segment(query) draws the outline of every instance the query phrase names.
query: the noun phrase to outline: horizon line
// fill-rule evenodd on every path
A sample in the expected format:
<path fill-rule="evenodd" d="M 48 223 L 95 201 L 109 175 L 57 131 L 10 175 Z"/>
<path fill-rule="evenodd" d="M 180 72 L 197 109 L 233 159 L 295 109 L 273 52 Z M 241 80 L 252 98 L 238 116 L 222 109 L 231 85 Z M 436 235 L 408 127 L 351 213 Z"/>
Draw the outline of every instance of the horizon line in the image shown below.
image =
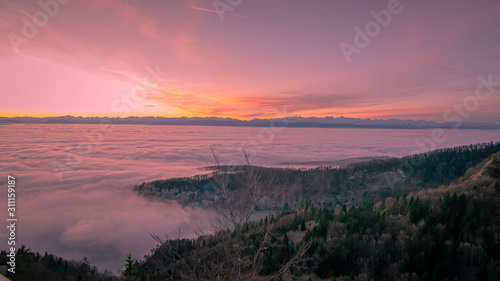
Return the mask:
<path fill-rule="evenodd" d="M 274 117 L 259 118 L 255 117 L 251 119 L 242 119 L 233 117 L 209 116 L 129 116 L 125 117 L 115 116 L 85 116 L 63 115 L 56 116 L 0 116 L 0 118 L 5 118 L 9 119 L 22 118 L 45 119 L 46 118 L 63 118 L 65 117 L 87 119 L 94 118 L 122 119 L 133 118 L 152 118 L 175 119 L 185 118 L 186 119 L 192 119 L 196 118 L 205 119 L 215 118 L 220 119 L 229 119 L 237 121 L 247 122 L 255 120 L 271 120 L 275 119 L 298 118 L 303 118 L 305 119 L 310 118 L 325 119 L 329 118 L 334 119 L 341 119 L 339 118 L 348 119 L 360 120 L 381 121 L 391 121 L 389 120 L 405 121 L 420 122 L 418 121 L 432 122 L 438 124 L 450 124 L 455 122 L 440 122 L 432 120 L 422 119 L 408 119 L 391 118 L 387 119 L 369 118 L 361 118 L 340 116 L 336 117 L 332 116 L 325 116 L 321 117 L 317 116 L 304 116 L 296 115 L 292 116 Z M 500 125 L 500 123 L 494 122 L 484 122 L 464 121 L 463 123 L 477 124 Z"/>

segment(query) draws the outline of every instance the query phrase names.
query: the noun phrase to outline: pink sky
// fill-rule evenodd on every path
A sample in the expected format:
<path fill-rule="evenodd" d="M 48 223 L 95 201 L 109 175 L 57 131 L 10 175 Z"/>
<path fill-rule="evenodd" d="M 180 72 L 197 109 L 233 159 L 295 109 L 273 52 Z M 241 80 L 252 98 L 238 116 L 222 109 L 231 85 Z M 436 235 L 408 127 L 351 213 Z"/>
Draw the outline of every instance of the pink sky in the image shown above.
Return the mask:
<path fill-rule="evenodd" d="M 500 81 L 500 36 L 500 2 L 496 0 L 473 1 L 457 0 L 430 1 L 414 0 L 343 1 L 255 0 L 220 0 L 228 9 L 222 14 L 215 13 L 214 1 L 170 0 L 42 0 L 50 8 L 47 14 L 36 1 L 0 1 L 0 76 L 2 80 L 0 94 L 0 116 L 52 116 L 56 115 L 95 116 L 212 116 L 241 118 L 270 117 L 286 108 L 287 114 L 306 116 L 341 116 L 371 118 L 403 118 L 443 121 L 443 113 L 473 95 L 479 81 L 476 77 L 492 75 L 493 81 Z M 400 9 L 361 52 L 353 55 L 349 64 L 340 47 L 342 42 L 354 45 L 355 26 L 365 30 L 365 25 L 374 19 L 370 12 L 388 9 L 388 5 L 395 5 Z M 479 104 L 467 121 L 497 122 L 500 118 L 500 85 L 497 90 Z M 38 20 L 37 32 L 26 33 L 26 23 Z"/>

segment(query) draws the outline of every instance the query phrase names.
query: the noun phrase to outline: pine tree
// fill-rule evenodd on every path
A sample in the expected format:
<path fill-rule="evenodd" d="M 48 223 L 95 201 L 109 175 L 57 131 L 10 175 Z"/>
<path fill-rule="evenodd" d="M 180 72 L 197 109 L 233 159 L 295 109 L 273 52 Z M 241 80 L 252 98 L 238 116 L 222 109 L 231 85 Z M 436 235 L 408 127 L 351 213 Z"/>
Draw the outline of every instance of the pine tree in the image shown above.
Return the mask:
<path fill-rule="evenodd" d="M 122 277 L 120 278 L 124 281 L 134 281 L 136 276 L 136 272 L 134 262 L 134 260 L 131 253 L 130 252 L 127 256 L 126 261 L 125 268 L 122 272 Z"/>

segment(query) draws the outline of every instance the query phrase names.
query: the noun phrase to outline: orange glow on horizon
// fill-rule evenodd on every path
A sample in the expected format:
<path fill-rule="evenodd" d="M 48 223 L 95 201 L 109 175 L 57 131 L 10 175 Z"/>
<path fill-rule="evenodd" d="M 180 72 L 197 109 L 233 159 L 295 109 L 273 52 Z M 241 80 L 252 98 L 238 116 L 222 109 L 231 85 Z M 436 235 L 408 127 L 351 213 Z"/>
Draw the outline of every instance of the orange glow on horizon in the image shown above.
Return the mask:
<path fill-rule="evenodd" d="M 305 118 L 312 117 L 322 118 L 329 117 L 340 118 L 338 117 L 368 119 L 391 119 L 389 118 L 383 118 L 377 117 L 382 115 L 373 114 L 353 113 L 329 114 L 328 113 L 322 114 L 290 114 L 286 115 L 268 114 L 257 115 L 250 117 L 243 115 L 238 116 L 236 115 L 221 115 L 199 114 L 187 112 L 183 114 L 165 114 L 157 115 L 151 114 L 135 115 L 133 114 L 126 116 L 118 114 L 109 114 L 105 113 L 97 114 L 76 114 L 61 112 L 26 112 L 6 111 L 4 110 L 0 112 L 0 117 L 6 117 L 10 118 L 19 117 L 25 117 L 44 118 L 68 116 L 88 118 L 104 118 L 108 117 L 110 118 L 147 117 L 178 118 L 186 117 L 187 118 L 192 118 L 196 117 L 203 118 L 215 117 L 220 118 L 228 118 L 242 120 L 246 121 L 254 119 L 266 119 L 290 117 L 301 117 Z M 386 111 L 387 115 L 392 115 L 392 113 Z"/>

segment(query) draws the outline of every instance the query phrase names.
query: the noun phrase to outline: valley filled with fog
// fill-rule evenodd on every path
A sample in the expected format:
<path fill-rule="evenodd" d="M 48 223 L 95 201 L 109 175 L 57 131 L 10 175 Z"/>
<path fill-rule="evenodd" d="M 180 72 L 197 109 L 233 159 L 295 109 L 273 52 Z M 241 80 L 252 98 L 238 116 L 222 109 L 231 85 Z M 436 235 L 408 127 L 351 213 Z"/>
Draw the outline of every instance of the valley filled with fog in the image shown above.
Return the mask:
<path fill-rule="evenodd" d="M 80 125 L 68 125 L 14 124 L 1 126 L 2 138 L 0 142 L 1 159 L 0 168 L 6 179 L 7 173 L 17 178 L 18 244 L 25 244 L 37 252 L 48 252 L 70 259 L 80 260 L 86 257 L 101 269 L 109 268 L 116 272 L 129 252 L 141 259 L 156 243 L 149 234 L 176 236 L 180 228 L 182 237 L 195 237 L 195 230 L 208 227 L 215 215 L 207 210 L 184 208 L 175 202 L 151 202 L 131 191 L 133 185 L 152 180 L 189 176 L 207 172 L 198 168 L 213 164 L 210 146 L 214 149 L 223 164 L 244 164 L 241 147 L 248 151 L 254 165 L 274 166 L 279 163 L 304 163 L 318 161 L 331 161 L 357 157 L 374 156 L 399 157 L 437 148 L 500 140 L 500 130 L 443 130 L 444 134 L 440 141 L 432 141 L 432 130 L 292 128 L 181 126 L 113 125 L 106 130 L 101 130 L 98 124 Z M 4 230 L 0 234 L 0 240 L 4 240 L 8 233 Z M 1 193 L 0 200 L 6 201 L 6 193 Z M 2 209 L 0 214 L 5 218 L 6 210 Z"/>

